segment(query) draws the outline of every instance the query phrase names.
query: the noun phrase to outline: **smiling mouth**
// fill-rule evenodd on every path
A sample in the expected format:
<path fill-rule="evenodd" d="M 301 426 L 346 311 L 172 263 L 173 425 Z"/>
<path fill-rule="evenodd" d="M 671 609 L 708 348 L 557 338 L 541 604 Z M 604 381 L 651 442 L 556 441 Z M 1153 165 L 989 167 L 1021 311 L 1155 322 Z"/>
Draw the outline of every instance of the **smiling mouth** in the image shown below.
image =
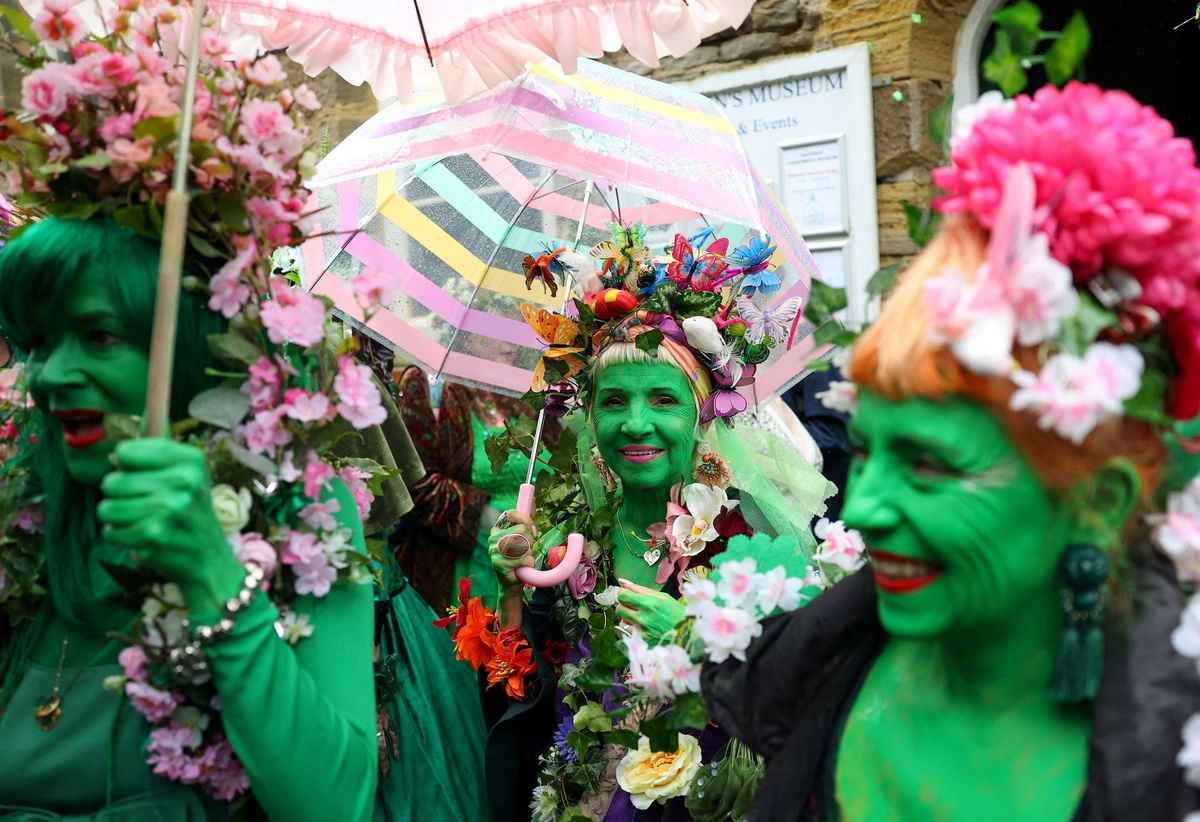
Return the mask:
<path fill-rule="evenodd" d="M 878 588 L 888 593 L 900 594 L 913 592 L 922 589 L 938 579 L 941 575 L 943 568 L 939 565 L 885 552 L 871 551 L 871 557 L 874 580 Z"/>
<path fill-rule="evenodd" d="M 665 453 L 665 449 L 647 446 L 626 446 L 617 450 L 626 460 L 636 463 L 643 463 L 651 461 Z"/>
<path fill-rule="evenodd" d="M 104 439 L 107 435 L 104 425 L 104 412 L 90 409 L 75 409 L 77 410 L 56 411 L 52 412 L 62 425 L 64 434 L 64 440 L 69 447 L 76 448 L 84 448 L 92 445 Z"/>

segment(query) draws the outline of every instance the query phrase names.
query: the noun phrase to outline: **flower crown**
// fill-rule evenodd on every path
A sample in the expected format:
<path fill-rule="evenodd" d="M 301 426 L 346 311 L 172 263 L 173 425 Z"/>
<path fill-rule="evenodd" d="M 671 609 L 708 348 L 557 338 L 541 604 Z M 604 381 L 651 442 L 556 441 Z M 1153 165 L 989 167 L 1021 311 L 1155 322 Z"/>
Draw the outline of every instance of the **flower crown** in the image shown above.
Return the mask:
<path fill-rule="evenodd" d="M 522 310 L 527 322 L 549 347 L 537 367 L 526 402 L 562 417 L 587 387 L 590 362 L 611 343 L 631 342 L 644 351 L 664 350 L 689 376 L 701 405 L 700 422 L 730 418 L 747 408 L 746 400 L 735 389 L 752 384 L 755 370 L 779 344 L 790 347 L 802 301 L 797 297 L 766 309 L 751 300 L 757 294 L 778 291 L 783 285 L 774 273 L 776 249 L 766 235 L 755 235 L 731 252 L 728 239 L 715 239 L 711 228 L 689 238 L 677 233 L 672 246 L 656 257 L 646 243 L 647 226 L 640 222 L 628 227 L 608 222 L 612 239 L 598 244 L 586 255 L 565 247 L 525 258 L 527 288 L 537 279 L 556 292 L 558 279 L 571 278 L 577 320 L 523 303 Z"/>
<path fill-rule="evenodd" d="M 1012 408 L 1036 413 L 1040 425 L 1078 444 L 1101 422 L 1119 415 L 1165 424 L 1200 413 L 1200 170 L 1190 141 L 1175 137 L 1171 124 L 1124 93 L 1073 82 L 1061 90 L 1052 86 L 998 105 L 990 98 L 965 116 L 972 126 L 951 148 L 952 166 L 934 170 L 934 182 L 947 192 L 933 203 L 939 212 L 969 214 L 991 232 L 984 265 L 973 275 L 949 269 L 928 283 L 924 294 L 934 341 L 948 345 L 962 365 L 981 375 L 1010 375 L 1018 387 L 1011 400 Z M 1013 358 L 1014 344 L 1038 350 L 1042 364 L 1038 374 L 1018 367 Z"/>
<path fill-rule="evenodd" d="M 339 457 L 330 449 L 345 432 L 383 423 L 387 415 L 369 368 L 354 361 L 350 344 L 332 322 L 330 304 L 272 275 L 272 250 L 301 242 L 309 232 L 303 213 L 309 195 L 301 182 L 314 158 L 299 116 L 320 106 L 308 88 L 284 89 L 285 74 L 275 56 L 228 60 L 226 42 L 205 29 L 188 166 L 190 202 L 184 284 L 207 298 L 207 308 L 229 319 L 229 332 L 208 337 L 212 354 L 226 366 L 223 384 L 193 397 L 181 437 L 206 452 L 214 482 L 213 509 L 237 558 L 265 576 L 262 586 L 282 612 L 276 631 L 293 646 L 312 635 L 315 627 L 289 607 L 295 595 L 326 596 L 334 583 L 371 584 L 368 558 L 351 545 L 351 532 L 338 524 L 339 503 L 327 494 L 337 479 L 347 485 L 364 522 L 381 482 L 396 472 L 367 459 Z M 2 113 L 0 162 L 18 204 L 71 220 L 102 216 L 139 233 L 158 236 L 175 159 L 185 72 L 177 62 L 181 31 L 193 22 L 180 0 L 124 0 L 112 6 L 105 36 L 88 34 L 69 0 L 48 0 L 18 47 L 26 73 L 22 87 L 23 113 Z M 178 588 L 136 568 L 119 581 L 144 600 L 141 621 L 119 658 L 126 673 L 117 684 L 152 726 L 146 755 L 155 772 L 228 801 L 249 790 L 249 779 L 224 733 L 213 685 L 184 629 L 186 609 Z M 42 587 L 42 500 L 25 460 L 12 459 L 0 471 L 0 608 L 12 627 L 34 615 Z M 19 384 L 0 395 L 0 444 L 8 444 L 31 419 Z M 374 276 L 353 285 L 366 311 L 394 297 L 395 283 Z M 114 439 L 138 425 L 108 414 L 104 425 Z"/>

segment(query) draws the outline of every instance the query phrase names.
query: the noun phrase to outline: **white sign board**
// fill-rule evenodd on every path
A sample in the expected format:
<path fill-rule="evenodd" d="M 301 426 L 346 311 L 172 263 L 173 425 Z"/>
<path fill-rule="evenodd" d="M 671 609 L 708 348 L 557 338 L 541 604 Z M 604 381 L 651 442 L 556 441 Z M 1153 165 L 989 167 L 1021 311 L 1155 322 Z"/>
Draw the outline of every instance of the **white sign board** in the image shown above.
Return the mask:
<path fill-rule="evenodd" d="M 866 318 L 868 303 L 865 286 L 879 264 L 874 140 L 869 51 L 865 43 L 844 48 L 759 63 L 755 66 L 714 74 L 679 84 L 715 100 L 735 124 L 752 162 L 783 204 L 812 249 L 823 249 L 813 257 L 827 282 L 848 287 L 850 321 L 857 324 Z"/>

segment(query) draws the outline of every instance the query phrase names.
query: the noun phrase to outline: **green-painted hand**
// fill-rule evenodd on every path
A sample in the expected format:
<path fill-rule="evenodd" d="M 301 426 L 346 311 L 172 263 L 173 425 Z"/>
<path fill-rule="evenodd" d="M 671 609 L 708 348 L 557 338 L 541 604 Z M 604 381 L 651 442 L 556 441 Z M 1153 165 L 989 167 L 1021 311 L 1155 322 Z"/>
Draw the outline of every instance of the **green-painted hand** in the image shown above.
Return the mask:
<path fill-rule="evenodd" d="M 667 594 L 621 578 L 621 590 L 618 595 L 617 614 L 623 619 L 639 626 L 648 642 L 654 642 L 673 629 L 686 618 L 683 604 Z"/>
<path fill-rule="evenodd" d="M 523 585 L 515 576 L 516 568 L 534 565 L 533 548 L 537 535 L 536 528 L 528 515 L 516 510 L 507 510 L 504 515 L 512 525 L 506 528 L 493 527 L 489 535 L 488 544 L 489 558 L 499 581 L 503 595 L 513 591 L 521 592 Z M 519 550 L 523 545 L 528 547 L 523 554 Z"/>
<path fill-rule="evenodd" d="M 237 594 L 245 574 L 223 532 L 212 506 L 212 484 L 204 454 L 195 447 L 161 439 L 143 439 L 121 442 L 113 452 L 116 469 L 105 475 L 100 487 L 105 499 L 97 506 L 97 515 L 103 527 L 103 537 L 110 545 L 132 550 L 135 560 L 179 585 L 192 613 L 217 614 L 225 601 Z"/>

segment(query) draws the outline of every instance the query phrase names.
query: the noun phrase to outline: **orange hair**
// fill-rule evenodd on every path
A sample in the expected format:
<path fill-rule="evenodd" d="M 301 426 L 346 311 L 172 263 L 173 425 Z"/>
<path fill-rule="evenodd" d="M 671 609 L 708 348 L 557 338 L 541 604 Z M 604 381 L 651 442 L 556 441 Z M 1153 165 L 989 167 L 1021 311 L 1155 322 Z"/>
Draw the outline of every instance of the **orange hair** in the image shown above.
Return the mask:
<path fill-rule="evenodd" d="M 1061 492 L 1090 476 L 1115 457 L 1126 457 L 1140 475 L 1143 501 L 1151 498 L 1167 456 L 1162 442 L 1147 422 L 1121 417 L 1099 424 L 1079 446 L 1037 425 L 1037 417 L 1029 411 L 1012 411 L 1008 402 L 1016 387 L 1008 378 L 979 376 L 962 365 L 947 346 L 930 340 L 930 319 L 924 300 L 925 285 L 949 267 L 971 277 L 985 259 L 988 234 L 972 217 L 949 218 L 937 236 L 904 272 L 886 300 L 878 320 L 854 343 L 848 375 L 857 385 L 894 401 L 915 396 L 938 400 L 953 394 L 982 404 L 999 420 L 1045 485 Z M 1040 367 L 1036 351 L 1018 346 L 1013 354 L 1024 369 L 1035 371 Z"/>

